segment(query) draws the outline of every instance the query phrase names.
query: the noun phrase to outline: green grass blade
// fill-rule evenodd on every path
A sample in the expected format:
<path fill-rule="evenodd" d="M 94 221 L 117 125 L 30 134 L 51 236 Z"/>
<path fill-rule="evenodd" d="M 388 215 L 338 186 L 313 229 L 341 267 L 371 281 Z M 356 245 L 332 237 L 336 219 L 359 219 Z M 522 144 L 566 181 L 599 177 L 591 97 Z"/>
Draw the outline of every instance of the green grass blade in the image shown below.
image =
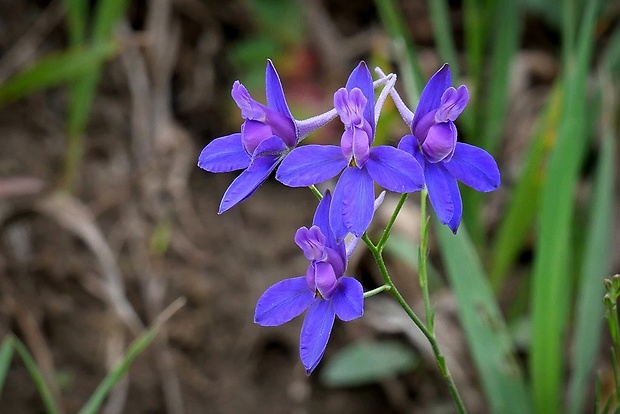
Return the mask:
<path fill-rule="evenodd" d="M 118 365 L 108 373 L 87 402 L 78 413 L 81 414 L 97 414 L 106 398 L 118 382 L 122 379 L 137 356 L 138 356 L 149 346 L 156 336 L 157 332 L 157 328 L 151 328 L 134 341 L 129 347 L 125 355 Z"/>
<path fill-rule="evenodd" d="M 441 226 L 435 221 L 440 248 L 452 289 L 457 299 L 460 319 L 475 363 L 481 378 L 483 388 L 492 412 L 508 414 L 532 413 L 532 407 L 527 388 L 520 368 L 515 357 L 513 344 L 479 259 L 464 226 L 460 227 L 455 237 L 446 226 Z"/>
<path fill-rule="evenodd" d="M 488 80 L 485 84 L 485 88 L 489 92 L 484 104 L 482 142 L 482 147 L 492 154 L 497 153 L 501 141 L 503 128 L 508 105 L 508 91 L 510 75 L 510 69 L 519 44 L 520 20 L 518 1 L 499 1 L 496 6 L 492 40 L 492 58 L 489 64 Z"/>
<path fill-rule="evenodd" d="M 428 3 L 430 10 L 430 15 L 433 26 L 436 43 L 441 59 L 445 62 L 449 63 L 451 67 L 451 71 L 454 83 L 458 85 L 458 81 L 460 74 L 460 65 L 457 56 L 454 40 L 452 33 L 451 22 L 448 5 L 446 0 L 435 0 Z"/>
<path fill-rule="evenodd" d="M 616 135 L 612 124 L 614 106 L 612 102 L 606 110 L 611 115 L 605 120 L 609 123 L 605 126 L 595 180 L 583 261 L 581 268 L 580 285 L 576 300 L 576 320 L 573 351 L 571 357 L 573 372 L 569 386 L 569 412 L 573 414 L 583 412 L 585 393 L 591 380 L 592 372 L 601 338 L 602 327 L 600 316 L 605 312 L 600 299 L 605 294 L 601 280 L 608 275 L 611 263 L 612 230 L 614 203 L 615 173 Z"/>
<path fill-rule="evenodd" d="M 89 0 L 64 0 L 65 7 L 67 12 L 67 22 L 69 37 L 69 41 L 72 46 L 82 45 L 86 38 L 86 30 L 88 19 L 88 10 Z"/>
<path fill-rule="evenodd" d="M 525 159 L 522 173 L 507 205 L 507 211 L 501 221 L 493 249 L 490 276 L 491 284 L 496 291 L 500 290 L 507 273 L 523 246 L 532 228 L 538 209 L 543 180 L 545 161 L 557 137 L 557 130 L 561 114 L 561 102 L 562 98 L 560 85 L 558 82 L 552 91 L 541 118 L 539 119 Z"/>
<path fill-rule="evenodd" d="M 107 41 L 112 35 L 113 30 L 125 13 L 128 5 L 128 0 L 109 0 L 105 1 L 99 1 L 95 10 L 93 29 L 91 38 L 93 42 Z"/>
<path fill-rule="evenodd" d="M 13 346 L 15 350 L 20 357 L 31 377 L 32 378 L 38 393 L 42 400 L 48 414 L 59 414 L 60 412 L 51 392 L 48 387 L 43 376 L 34 360 L 23 343 L 17 338 L 13 336 Z"/>
<path fill-rule="evenodd" d="M 0 106 L 29 94 L 37 90 L 58 85 L 72 80 L 98 66 L 118 52 L 118 44 L 111 42 L 85 47 L 77 47 L 48 56 L 36 62 L 33 66 L 18 73 L 0 85 Z"/>
<path fill-rule="evenodd" d="M 423 75 L 418 62 L 416 50 L 411 40 L 411 36 L 408 32 L 400 10 L 395 0 L 375 0 L 375 4 L 382 23 L 393 43 L 395 53 L 397 60 L 401 66 L 400 72 L 404 81 L 407 97 L 410 105 L 416 102 L 425 84 Z"/>
<path fill-rule="evenodd" d="M 13 346 L 13 336 L 9 334 L 10 335 L 6 335 L 0 347 L 0 395 L 2 394 L 2 390 L 7 377 L 9 371 L 14 349 Z"/>
<path fill-rule="evenodd" d="M 590 1 L 588 5 L 582 24 L 575 64 L 565 75 L 564 109 L 556 143 L 549 160 L 547 180 L 543 190 L 539 220 L 539 231 L 533 272 L 532 291 L 532 339 L 530 365 L 536 412 L 550 414 L 561 412 L 562 383 L 564 372 L 564 332 L 568 322 L 572 255 L 570 241 L 574 207 L 574 198 L 579 170 L 585 153 L 587 140 L 585 112 L 586 108 L 585 84 L 593 47 L 593 29 L 598 5 L 598 1 Z"/>

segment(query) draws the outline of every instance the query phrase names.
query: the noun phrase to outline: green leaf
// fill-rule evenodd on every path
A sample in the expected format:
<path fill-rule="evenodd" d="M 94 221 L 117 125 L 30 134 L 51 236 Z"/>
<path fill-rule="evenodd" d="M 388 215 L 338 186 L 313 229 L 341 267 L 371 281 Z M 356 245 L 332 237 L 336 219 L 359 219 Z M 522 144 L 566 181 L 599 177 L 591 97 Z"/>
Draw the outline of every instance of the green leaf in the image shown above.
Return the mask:
<path fill-rule="evenodd" d="M 542 193 L 539 221 L 539 229 L 532 280 L 532 345 L 529 363 L 532 380 L 536 412 L 550 414 L 561 412 L 562 383 L 564 376 L 564 334 L 568 321 L 572 263 L 574 256 L 570 241 L 574 210 L 574 199 L 579 170 L 587 147 L 585 83 L 593 49 L 593 28 L 599 1 L 590 1 L 587 6 L 580 33 L 578 48 L 574 58 L 574 65 L 567 65 L 564 77 L 564 110 L 558 132 L 558 138 L 549 160 L 547 180 Z"/>
<path fill-rule="evenodd" d="M 59 414 L 60 412 L 56 403 L 36 363 L 25 346 L 17 337 L 13 337 L 13 346 L 15 350 L 20 357 L 31 377 L 32 378 L 38 393 L 42 400 L 48 414 Z"/>
<path fill-rule="evenodd" d="M 347 387 L 371 384 L 412 370 L 417 364 L 417 358 L 410 348 L 398 342 L 392 341 L 383 341 L 379 342 L 357 342 L 347 346 L 327 361 L 321 372 L 320 381 L 328 387 Z"/>
<path fill-rule="evenodd" d="M 118 52 L 118 44 L 114 42 L 107 42 L 85 47 L 77 47 L 47 56 L 38 61 L 32 66 L 18 73 L 0 85 L 0 106 L 29 94 L 37 90 L 54 86 L 71 81 L 76 77 L 87 73 L 100 65 Z"/>
<path fill-rule="evenodd" d="M 10 335 L 6 335 L 0 347 L 0 396 L 2 393 L 2 389 L 8 375 L 8 371 L 9 371 L 13 354 L 13 336 L 9 334 Z"/>
<path fill-rule="evenodd" d="M 449 280 L 456 298 L 459 311 L 459 317 L 466 335 L 473 358 L 481 378 L 483 388 L 492 412 L 511 414 L 532 413 L 531 400 L 519 365 L 516 358 L 513 343 L 481 264 L 464 225 L 460 226 L 457 235 L 453 235 L 449 229 L 435 221 L 439 244 Z"/>
<path fill-rule="evenodd" d="M 602 322 L 600 316 L 605 313 L 601 299 L 604 294 L 602 279 L 607 276 L 611 266 L 612 230 L 614 203 L 616 141 L 614 130 L 610 128 L 604 133 L 595 181 L 583 262 L 581 268 L 581 279 L 576 301 L 574 345 L 571 357 L 573 372 L 569 386 L 569 412 L 575 414 L 583 412 L 585 393 L 591 381 L 592 372 L 601 340 Z"/>
<path fill-rule="evenodd" d="M 501 222 L 493 249 L 490 279 L 493 287 L 497 291 L 502 288 L 502 283 L 530 233 L 538 210 L 543 181 L 545 162 L 552 147 L 557 137 L 557 130 L 561 113 L 561 88 L 556 84 L 547 103 L 542 116 L 538 121 L 530 146 L 525 157 L 523 170 L 507 204 L 507 210 Z"/>
<path fill-rule="evenodd" d="M 151 328 L 145 332 L 130 345 L 125 355 L 118 365 L 110 371 L 86 403 L 79 412 L 79 414 L 95 414 L 99 413 L 100 408 L 108 395 L 116 384 L 122 379 L 137 356 L 141 354 L 152 342 L 158 332 L 156 328 Z"/>

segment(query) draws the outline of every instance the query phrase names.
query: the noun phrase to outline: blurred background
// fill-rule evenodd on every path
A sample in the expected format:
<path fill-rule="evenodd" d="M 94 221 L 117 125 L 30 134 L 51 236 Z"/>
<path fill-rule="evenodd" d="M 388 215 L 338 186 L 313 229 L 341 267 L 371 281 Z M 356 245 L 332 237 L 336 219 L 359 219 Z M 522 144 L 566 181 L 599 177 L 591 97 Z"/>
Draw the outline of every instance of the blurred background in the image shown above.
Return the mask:
<path fill-rule="evenodd" d="M 604 397 L 614 390 L 601 280 L 620 269 L 616 162 L 620 95 L 620 5 L 617 1 L 491 0 L 435 1 L 413 0 L 229 0 L 1 0 L 0 5 L 0 341 L 12 332 L 27 348 L 61 413 L 77 412 L 144 329 L 158 323 L 157 337 L 135 360 L 102 405 L 104 413 L 455 413 L 448 390 L 422 337 L 387 294 L 367 299 L 365 317 L 347 324 L 337 322 L 321 366 L 307 379 L 298 356 L 300 318 L 279 328 L 260 328 L 252 323 L 256 300 L 268 286 L 284 278 L 304 274 L 307 262 L 292 240 L 297 228 L 310 225 L 317 201 L 308 189 L 289 189 L 270 179 L 250 198 L 219 217 L 218 204 L 235 174 L 210 174 L 196 167 L 199 151 L 214 138 L 239 131 L 242 118 L 229 93 L 233 82 L 238 79 L 263 103 L 266 59 L 273 59 L 295 118 L 303 119 L 331 109 L 334 94 L 361 59 L 398 75 L 397 89 L 413 110 L 425 81 L 445 62 L 450 63 L 455 86 L 466 83 L 473 98 L 458 122 L 459 140 L 481 146 L 494 155 L 502 173 L 502 189 L 484 196 L 464 191 L 464 228 L 452 242 L 430 235 L 431 291 L 439 340 L 464 401 L 471 413 L 497 412 L 503 394 L 484 364 L 484 353 L 510 352 L 510 363 L 502 368 L 528 388 L 525 406 L 540 412 L 593 412 L 596 384 Z M 419 198 L 414 195 L 400 216 L 386 254 L 391 274 L 415 310 L 423 312 L 415 269 L 419 231 Z M 14 354 L 0 383 L 0 411 L 15 414 L 49 412 L 28 366 Z M 367 290 L 383 284 L 369 253 L 360 245 L 346 273 L 357 276 Z M 377 141 L 395 145 L 408 130 L 389 99 L 378 126 Z M 474 321 L 487 318 L 502 334 L 502 347 L 486 349 Z M 343 127 L 336 120 L 309 137 L 306 142 L 337 144 Z M 390 194 L 368 233 L 376 240 L 396 201 Z M 183 297 L 185 305 L 160 324 L 162 311 Z M 471 263 L 455 254 L 465 246 L 475 253 Z M 471 272 L 482 285 L 461 286 Z M 488 292 L 483 301 L 472 302 L 481 291 Z M 541 359 L 552 364 L 537 372 Z"/>

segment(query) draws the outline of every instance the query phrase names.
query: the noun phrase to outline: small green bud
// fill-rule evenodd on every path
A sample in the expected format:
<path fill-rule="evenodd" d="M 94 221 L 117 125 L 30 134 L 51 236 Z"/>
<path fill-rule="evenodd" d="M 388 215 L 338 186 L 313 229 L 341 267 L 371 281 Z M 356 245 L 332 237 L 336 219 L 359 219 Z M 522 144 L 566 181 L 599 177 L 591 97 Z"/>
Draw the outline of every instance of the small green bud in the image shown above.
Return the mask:
<path fill-rule="evenodd" d="M 611 279 L 612 286 L 617 296 L 620 292 L 620 274 L 616 274 L 612 276 Z"/>
<path fill-rule="evenodd" d="M 611 279 L 606 278 L 603 280 L 603 284 L 605 288 L 605 289 L 608 293 L 612 293 L 613 291 L 613 285 Z"/>
<path fill-rule="evenodd" d="M 614 299 L 612 299 L 611 295 L 608 293 L 604 295 L 603 302 L 604 306 L 610 309 L 614 309 L 616 305 L 616 303 Z"/>

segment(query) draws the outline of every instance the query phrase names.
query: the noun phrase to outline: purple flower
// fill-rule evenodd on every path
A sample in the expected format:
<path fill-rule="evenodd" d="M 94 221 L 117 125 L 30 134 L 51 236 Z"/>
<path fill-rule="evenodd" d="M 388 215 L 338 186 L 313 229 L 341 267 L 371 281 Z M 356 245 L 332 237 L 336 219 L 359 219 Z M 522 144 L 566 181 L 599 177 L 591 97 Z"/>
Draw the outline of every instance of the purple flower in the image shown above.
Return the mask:
<path fill-rule="evenodd" d="M 198 167 L 213 173 L 228 172 L 245 169 L 232 183 L 224 194 L 218 213 L 222 213 L 249 197 L 264 182 L 279 163 L 301 140 L 315 129 L 325 124 L 337 115 L 334 110 L 307 120 L 298 121 L 294 119 L 287 104 L 279 77 L 270 59 L 266 69 L 266 87 L 267 107 L 253 99 L 246 88 L 237 80 L 233 85 L 231 95 L 241 111 L 244 122 L 241 127 L 241 132 L 215 139 L 202 150 L 198 160 Z"/>
<path fill-rule="evenodd" d="M 363 290 L 361 285 L 355 278 L 343 276 L 346 268 L 347 255 L 344 243 L 337 243 L 328 221 L 331 200 L 331 196 L 328 191 L 317 208 L 312 228 L 300 227 L 295 236 L 295 241 L 310 262 L 305 276 L 299 276 L 283 280 L 268 288 L 258 300 L 254 319 L 255 323 L 264 326 L 279 326 L 291 320 L 307 310 L 300 336 L 300 356 L 308 376 L 315 369 L 324 354 L 336 315 L 343 321 L 349 321 L 361 317 L 363 313 Z"/>
<path fill-rule="evenodd" d="M 496 163 L 492 156 L 485 151 L 475 146 L 457 142 L 457 131 L 454 121 L 464 109 L 469 99 L 467 87 L 462 85 L 457 89 L 451 86 L 451 76 L 448 64 L 444 64 L 431 78 L 422 92 L 418 106 L 411 122 L 412 135 L 404 136 L 397 147 L 414 155 L 423 168 L 430 201 L 441 222 L 448 225 L 454 234 L 459 227 L 462 213 L 462 202 L 457 182 L 458 180 L 478 191 L 487 192 L 497 189 L 500 184 L 500 174 Z M 404 108 L 400 110 L 404 118 L 408 118 L 408 109 Z M 398 98 L 395 102 L 400 106 Z"/>
<path fill-rule="evenodd" d="M 294 149 L 283 162 L 276 173 L 276 178 L 287 186 L 297 187 L 313 185 L 330 179 L 342 172 L 334 191 L 329 221 L 338 241 L 349 232 L 360 238 L 372 221 L 375 182 L 384 188 L 394 192 L 403 193 L 421 190 L 424 184 L 421 167 L 411 155 L 394 147 L 386 146 L 370 147 L 374 139 L 375 127 L 374 89 L 371 75 L 365 63 L 361 62 L 351 74 L 345 87 L 337 91 L 334 96 L 334 106 L 345 127 L 340 146 L 328 145 L 308 145 Z"/>

